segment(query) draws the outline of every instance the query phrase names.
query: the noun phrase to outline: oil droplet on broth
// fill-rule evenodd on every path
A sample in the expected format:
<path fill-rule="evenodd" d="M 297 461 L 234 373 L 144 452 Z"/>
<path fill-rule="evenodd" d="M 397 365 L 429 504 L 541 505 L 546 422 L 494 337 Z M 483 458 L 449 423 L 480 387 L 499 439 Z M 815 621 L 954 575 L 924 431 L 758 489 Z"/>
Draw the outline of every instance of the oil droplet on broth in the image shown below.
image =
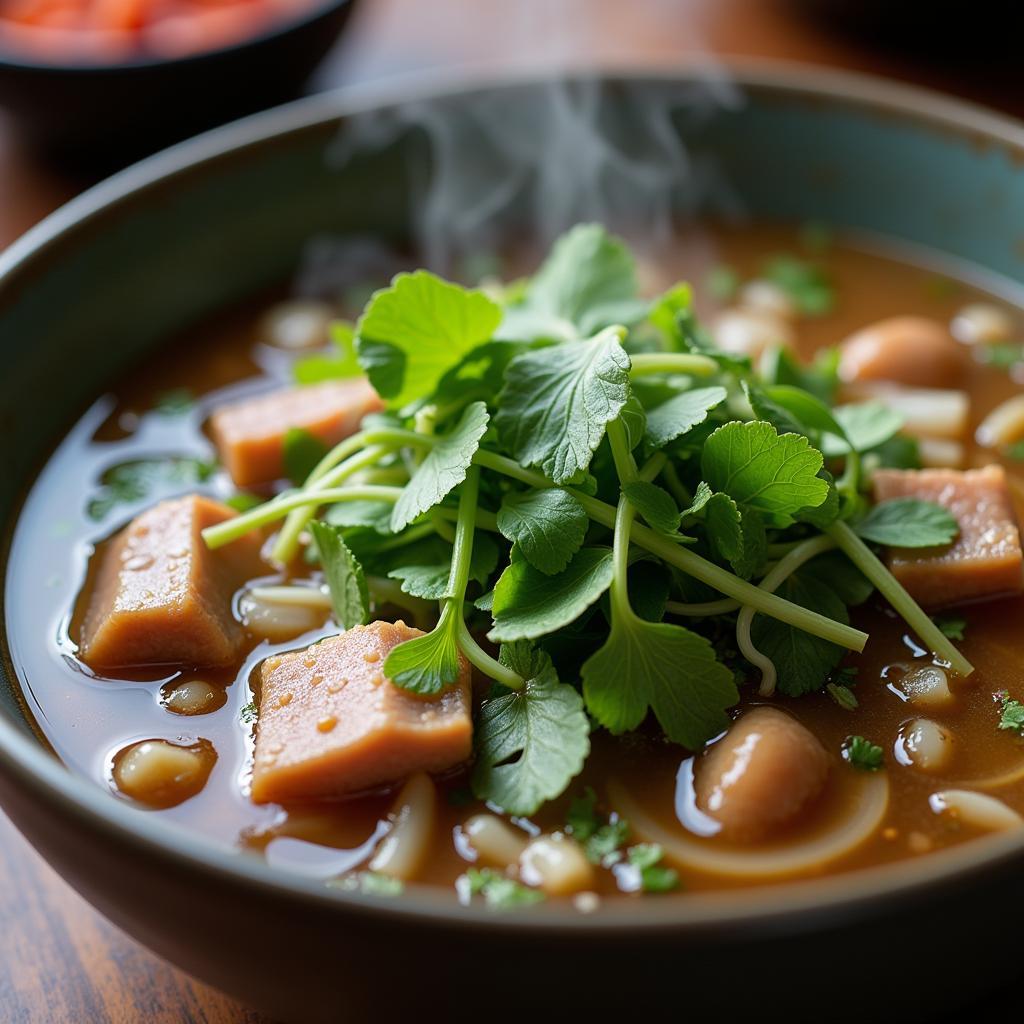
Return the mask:
<path fill-rule="evenodd" d="M 293 694 L 290 692 L 286 692 L 279 695 L 278 702 L 281 707 L 287 706 L 293 700 Z"/>
<path fill-rule="evenodd" d="M 364 660 L 368 663 L 375 663 L 380 660 L 380 653 L 377 651 L 369 651 L 364 653 Z"/>
<path fill-rule="evenodd" d="M 337 720 L 335 716 L 324 716 L 318 720 L 317 725 L 318 732 L 326 733 L 334 729 L 337 723 Z"/>

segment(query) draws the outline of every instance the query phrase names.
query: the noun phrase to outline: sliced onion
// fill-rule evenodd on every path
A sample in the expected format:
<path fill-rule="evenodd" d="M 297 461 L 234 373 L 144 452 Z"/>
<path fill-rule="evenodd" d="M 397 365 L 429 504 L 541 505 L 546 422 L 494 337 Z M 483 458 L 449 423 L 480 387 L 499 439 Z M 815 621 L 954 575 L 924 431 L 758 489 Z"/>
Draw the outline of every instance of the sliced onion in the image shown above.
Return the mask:
<path fill-rule="evenodd" d="M 969 784 L 975 788 L 985 790 L 993 790 L 1019 783 L 1024 782 L 1024 762 L 1021 765 L 1002 774 L 991 776 L 978 780 L 970 780 Z"/>
<path fill-rule="evenodd" d="M 949 815 L 966 824 L 988 831 L 1002 831 L 1024 827 L 1024 818 L 1004 803 L 994 797 L 968 790 L 952 789 L 931 794 L 929 804 L 935 814 Z"/>
<path fill-rule="evenodd" d="M 410 777 L 398 795 L 391 814 L 393 826 L 381 843 L 369 864 L 370 870 L 406 881 L 415 877 L 426 858 L 434 831 L 437 800 L 435 786 L 429 777 L 421 772 Z"/>
<path fill-rule="evenodd" d="M 868 839 L 879 828 L 888 807 L 889 783 L 885 773 L 866 773 L 858 782 L 852 810 L 840 823 L 821 834 L 781 846 L 744 851 L 720 847 L 716 843 L 691 837 L 682 832 L 672 831 L 660 825 L 643 810 L 618 780 L 609 781 L 608 792 L 610 801 L 641 838 L 661 846 L 667 859 L 682 867 L 694 869 L 710 874 L 740 878 L 779 877 L 812 870 L 851 852 Z"/>
<path fill-rule="evenodd" d="M 482 861 L 498 867 L 507 868 L 517 863 L 525 850 L 530 837 L 493 814 L 479 814 L 468 819 L 463 827 L 463 834 Z"/>

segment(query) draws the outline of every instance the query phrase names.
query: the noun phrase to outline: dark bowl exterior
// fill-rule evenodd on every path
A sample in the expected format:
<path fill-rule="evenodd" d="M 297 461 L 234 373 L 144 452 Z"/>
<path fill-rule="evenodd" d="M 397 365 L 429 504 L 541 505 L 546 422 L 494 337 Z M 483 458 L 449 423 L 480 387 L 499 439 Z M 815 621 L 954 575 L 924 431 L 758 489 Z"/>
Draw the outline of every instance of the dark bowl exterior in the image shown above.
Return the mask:
<path fill-rule="evenodd" d="M 1024 840 L 1013 834 L 891 868 L 776 888 L 609 904 L 590 917 L 551 904 L 508 916 L 456 905 L 446 893 L 411 889 L 398 901 L 381 901 L 271 871 L 262 861 L 217 846 L 132 807 L 65 769 L 37 739 L 19 700 L 8 649 L 0 668 L 0 802 L 26 836 L 73 886 L 127 932 L 194 975 L 288 1022 L 391 1019 L 410 1014 L 507 1017 L 559 1011 L 713 1013 L 728 1020 L 757 1012 L 763 1019 L 851 1021 L 898 1005 L 900 1020 L 921 1020 L 1011 980 L 1017 925 L 1006 901 L 1024 867 Z M 413 188 L 427 152 L 416 130 L 339 163 L 338 131 L 363 117 L 380 122 L 401 98 L 352 93 L 317 97 L 228 126 L 129 169 L 59 211 L 0 258 L 0 521 L 14 521 L 21 494 L 53 443 L 110 378 L 178 328 L 291 273 L 310 238 L 327 233 L 407 241 L 414 210 Z M 888 234 L 971 261 L 1005 278 L 1024 279 L 1018 227 L 1024 220 L 1024 130 L 1006 120 L 921 93 L 853 77 L 760 68 L 738 73 L 742 99 L 695 123 L 676 121 L 695 160 L 712 160 L 754 217 L 828 220 L 840 226 Z M 513 106 L 548 101 L 544 85 L 516 83 L 414 96 L 455 117 L 463 104 L 493 92 Z M 610 102 L 652 100 L 693 85 L 692 75 L 613 76 L 600 84 Z M 918 981 L 907 991 L 907 957 Z M 16 599 L 17 581 L 7 580 L 6 596 Z"/>
<path fill-rule="evenodd" d="M 297 97 L 309 76 L 335 42 L 351 15 L 356 0 L 330 0 L 304 17 L 283 23 L 235 45 L 181 58 L 109 65 L 62 66 L 19 61 L 15 55 L 0 55 L 0 105 L 8 109 L 30 141 L 52 157 L 91 172 L 114 169 L 191 135 Z"/>

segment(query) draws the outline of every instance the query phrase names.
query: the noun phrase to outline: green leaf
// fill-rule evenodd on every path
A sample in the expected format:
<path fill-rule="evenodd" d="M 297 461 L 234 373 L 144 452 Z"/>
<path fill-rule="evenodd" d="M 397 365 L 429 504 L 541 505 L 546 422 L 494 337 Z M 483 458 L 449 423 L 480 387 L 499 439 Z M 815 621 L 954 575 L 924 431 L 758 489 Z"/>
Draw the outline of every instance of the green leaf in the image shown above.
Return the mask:
<path fill-rule="evenodd" d="M 702 474 L 714 490 L 726 492 L 739 504 L 785 519 L 805 508 L 821 505 L 828 496 L 828 483 L 817 475 L 823 464 L 821 453 L 810 447 L 805 437 L 791 433 L 779 435 L 772 425 L 763 421 L 743 422 L 733 421 L 717 429 L 707 440 L 702 453 Z"/>
<path fill-rule="evenodd" d="M 455 427 L 432 447 L 402 492 L 392 511 L 391 530 L 398 533 L 425 512 L 439 503 L 456 487 L 464 481 L 469 467 L 488 426 L 489 418 L 485 402 L 474 402 L 467 406 Z"/>
<path fill-rule="evenodd" d="M 529 650 L 529 643 L 502 646 L 500 660 L 527 680 L 524 688 L 484 702 L 479 713 L 475 731 L 476 763 L 472 777 L 473 791 L 478 798 L 495 804 L 508 814 L 532 815 L 543 803 L 560 795 L 582 768 L 589 751 L 589 724 L 580 695 L 573 687 L 559 682 L 548 655 Z"/>
<path fill-rule="evenodd" d="M 590 334 L 616 323 L 632 323 L 644 318 L 648 305 L 637 300 L 637 284 L 633 257 L 624 243 L 597 224 L 577 225 L 556 242 L 549 256 L 528 286 L 524 303 L 509 309 L 501 333 L 503 337 L 543 337 L 563 339 Z"/>
<path fill-rule="evenodd" d="M 949 615 L 944 616 L 934 616 L 933 620 L 943 634 L 949 639 L 959 641 L 964 640 L 967 626 L 967 620 L 961 616 Z"/>
<path fill-rule="evenodd" d="M 674 500 L 668 492 L 655 484 L 645 481 L 635 481 L 622 484 L 622 492 L 637 511 L 655 531 L 671 536 L 677 534 L 680 522 L 680 512 Z"/>
<path fill-rule="evenodd" d="M 755 509 L 747 508 L 742 511 L 741 527 L 743 542 L 741 556 L 731 562 L 735 571 L 742 579 L 749 579 L 759 572 L 767 558 L 767 535 L 763 518 Z"/>
<path fill-rule="evenodd" d="M 960 531 L 956 518 L 948 510 L 934 502 L 908 497 L 891 499 L 875 505 L 855 527 L 857 533 L 865 539 L 875 543 L 894 547 L 913 548 L 942 546 L 950 544 Z"/>
<path fill-rule="evenodd" d="M 498 529 L 504 537 L 517 546 L 525 559 L 538 570 L 548 575 L 561 572 L 582 544 L 589 525 L 589 519 L 578 499 L 558 488 L 509 493 L 505 496 L 497 516 Z"/>
<path fill-rule="evenodd" d="M 884 753 L 882 747 L 872 743 L 861 736 L 849 736 L 844 742 L 842 749 L 842 756 L 851 766 L 864 771 L 878 771 L 883 767 L 884 759 Z"/>
<path fill-rule="evenodd" d="M 903 417 L 879 401 L 872 401 L 841 406 L 834 410 L 835 418 L 843 430 L 849 443 L 841 438 L 828 434 L 822 438 L 822 452 L 830 458 L 845 455 L 851 445 L 858 452 L 863 453 L 882 445 L 896 434 L 903 425 Z"/>
<path fill-rule="evenodd" d="M 462 664 L 457 640 L 458 614 L 453 604 L 447 603 L 437 624 L 432 632 L 404 642 L 393 648 L 386 658 L 383 668 L 386 675 L 394 684 L 412 692 L 427 695 L 436 694 L 457 682 Z"/>
<path fill-rule="evenodd" d="M 631 452 L 644 439 L 646 426 L 646 413 L 642 404 L 636 395 L 632 393 L 623 407 L 619 417 L 626 430 L 628 446 Z"/>
<path fill-rule="evenodd" d="M 292 367 L 293 377 L 297 384 L 306 385 L 333 379 L 346 378 L 362 375 L 363 371 L 359 363 L 355 346 L 355 326 L 347 321 L 337 321 L 331 324 L 331 340 L 337 351 L 334 355 L 315 354 L 296 360 Z"/>
<path fill-rule="evenodd" d="M 432 394 L 444 373 L 475 347 L 490 339 L 501 320 L 501 309 L 482 292 L 469 290 L 443 280 L 424 270 L 396 275 L 389 288 L 375 292 L 357 326 L 359 360 L 377 391 L 393 407 L 402 407 Z"/>
<path fill-rule="evenodd" d="M 87 503 L 87 514 L 95 521 L 103 520 L 118 505 L 135 503 L 164 496 L 183 487 L 206 481 L 216 469 L 215 463 L 187 457 L 170 457 L 172 458 L 138 460 L 115 465 L 102 474 L 99 492 Z"/>
<path fill-rule="evenodd" d="M 580 548 L 563 572 L 553 575 L 543 574 L 525 560 L 513 561 L 499 579 L 494 592 L 493 612 L 494 626 L 488 634 L 490 641 L 499 642 L 537 638 L 553 632 L 574 621 L 609 588 L 613 573 L 612 552 L 609 547 Z"/>
<path fill-rule="evenodd" d="M 856 606 L 864 603 L 874 591 L 874 585 L 842 552 L 834 551 L 820 555 L 805 564 L 800 571 L 802 577 L 811 576 L 829 587 L 840 601 L 849 606 Z"/>
<path fill-rule="evenodd" d="M 163 416 L 170 417 L 182 416 L 192 411 L 195 406 L 194 395 L 190 389 L 182 387 L 162 392 L 157 396 L 154 406 L 154 410 Z"/>
<path fill-rule="evenodd" d="M 798 696 L 821 689 L 846 652 L 843 648 L 793 627 L 761 615 L 755 615 L 751 627 L 751 638 L 756 648 L 772 660 L 778 673 L 778 689 L 788 696 Z M 801 571 L 786 579 L 776 591 L 781 597 L 843 623 L 849 622 L 846 607 L 829 584 Z"/>
<path fill-rule="evenodd" d="M 309 527 L 316 544 L 325 578 L 329 588 L 334 615 L 339 625 L 345 630 L 369 622 L 370 600 L 367 585 L 362 568 L 342 538 L 340 529 L 319 521 L 312 521 Z"/>
<path fill-rule="evenodd" d="M 393 507 L 392 502 L 361 500 L 338 502 L 328 506 L 324 514 L 326 521 L 332 525 L 349 528 L 356 527 L 367 527 L 382 535 L 390 535 L 392 531 L 390 526 Z"/>
<path fill-rule="evenodd" d="M 726 389 L 718 385 L 686 391 L 666 401 L 647 414 L 646 439 L 651 448 L 660 448 L 681 436 L 707 419 L 709 411 L 721 404 L 727 397 Z"/>
<path fill-rule="evenodd" d="M 1011 698 L 1005 691 L 998 695 L 1001 701 L 1001 711 L 999 725 L 1000 730 L 1014 731 L 1024 736 L 1024 704 Z"/>
<path fill-rule="evenodd" d="M 729 719 L 725 711 L 739 700 L 732 672 L 716 659 L 714 650 L 706 638 L 674 624 L 650 622 L 616 615 L 607 641 L 583 666 L 584 699 L 591 714 L 615 735 L 638 727 L 651 708 L 668 738 L 693 750 L 727 727 Z"/>
<path fill-rule="evenodd" d="M 679 352 L 683 347 L 679 318 L 681 313 L 689 312 L 692 305 L 692 290 L 687 283 L 678 283 L 661 295 L 652 305 L 648 315 L 649 322 L 660 332 L 668 349 Z"/>
<path fill-rule="evenodd" d="M 316 466 L 328 452 L 328 446 L 305 429 L 292 427 L 286 431 L 283 442 L 283 458 L 285 474 L 290 481 L 298 486 L 302 485 Z"/>
<path fill-rule="evenodd" d="M 456 596 L 450 592 L 449 583 L 451 572 L 451 560 L 428 564 L 404 564 L 388 571 L 388 577 L 402 581 L 401 586 L 402 591 L 416 597 L 433 600 Z M 497 563 L 499 552 L 496 544 L 484 534 L 477 534 L 474 539 L 470 564 L 470 578 L 485 586 Z"/>
<path fill-rule="evenodd" d="M 705 531 L 713 552 L 719 559 L 732 563 L 742 558 L 743 550 L 742 518 L 739 507 L 729 495 L 717 491 L 709 497 L 703 508 L 703 514 Z"/>
<path fill-rule="evenodd" d="M 329 880 L 326 885 L 343 891 L 356 892 L 366 895 L 389 897 L 400 896 L 404 889 L 404 884 L 401 880 L 381 873 L 369 871 L 362 871 L 345 875 L 340 878 Z"/>
<path fill-rule="evenodd" d="M 788 385 L 777 385 L 759 388 L 744 381 L 744 390 L 757 417 L 771 423 L 781 432 L 794 432 L 816 436 L 826 432 L 845 439 L 845 432 L 828 407 L 815 396 L 800 388 Z"/>
<path fill-rule="evenodd" d="M 510 877 L 490 868 L 471 868 L 464 874 L 469 896 L 482 896 L 487 906 L 496 909 L 511 909 L 535 904 L 544 900 L 545 896 L 542 891 L 528 887 Z"/>
<path fill-rule="evenodd" d="M 619 415 L 629 396 L 629 359 L 620 342 L 620 332 L 612 328 L 587 341 L 566 343 L 525 353 L 514 358 L 507 367 L 504 387 L 499 396 L 495 421 L 501 435 L 513 455 L 525 466 L 538 466 L 556 483 L 566 483 L 589 466 L 593 453 L 605 435 L 607 423 Z"/>
<path fill-rule="evenodd" d="M 641 843 L 627 850 L 627 863 L 638 871 L 639 879 L 639 890 L 645 892 L 660 893 L 672 891 L 678 888 L 680 883 L 678 873 L 672 868 L 662 865 L 663 851 L 660 845 L 652 843 Z"/>
<path fill-rule="evenodd" d="M 816 265 L 795 257 L 783 254 L 771 258 L 762 268 L 763 276 L 780 287 L 790 298 L 798 310 L 806 316 L 819 316 L 831 311 L 835 302 L 835 290 L 826 272 Z"/>

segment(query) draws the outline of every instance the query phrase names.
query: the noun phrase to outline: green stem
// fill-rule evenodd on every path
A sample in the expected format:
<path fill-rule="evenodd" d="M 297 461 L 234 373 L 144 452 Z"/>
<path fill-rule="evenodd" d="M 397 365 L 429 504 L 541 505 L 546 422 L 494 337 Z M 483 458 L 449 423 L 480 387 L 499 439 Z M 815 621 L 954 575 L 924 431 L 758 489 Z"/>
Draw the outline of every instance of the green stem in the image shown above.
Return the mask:
<path fill-rule="evenodd" d="M 622 484 L 635 482 L 638 478 L 638 469 L 629 446 L 626 428 L 619 418 L 608 423 L 607 428 L 607 434 L 617 474 Z"/>
<path fill-rule="evenodd" d="M 671 353 L 644 353 L 631 355 L 631 376 L 666 373 L 673 374 L 684 374 L 700 376 L 710 376 L 719 372 L 719 364 L 711 358 L 697 354 Z"/>
<path fill-rule="evenodd" d="M 663 470 L 664 480 L 667 488 L 683 511 L 692 505 L 693 497 L 683 484 L 675 467 L 671 462 L 667 462 Z"/>
<path fill-rule="evenodd" d="M 631 622 L 637 618 L 629 602 L 628 589 L 628 569 L 630 534 L 636 515 L 635 509 L 624 495 L 620 498 L 616 511 L 613 545 L 613 574 L 610 590 L 610 598 L 614 619 L 627 622 Z"/>
<path fill-rule="evenodd" d="M 862 651 L 868 638 L 866 633 L 771 594 L 766 594 L 758 588 L 641 524 L 634 524 L 631 533 L 632 542 L 721 593 L 744 604 L 750 604 L 758 611 L 821 638 L 858 652 Z M 512 460 L 480 448 L 474 457 L 475 463 L 521 481 L 533 487 L 548 488 L 555 485 L 541 474 L 524 468 Z M 612 530 L 615 526 L 616 508 L 573 488 L 563 488 L 578 500 L 589 517 Z"/>
<path fill-rule="evenodd" d="M 457 641 L 460 649 L 470 663 L 485 675 L 490 678 L 513 690 L 521 690 L 525 685 L 525 680 L 512 670 L 507 668 L 484 651 L 477 643 L 470 632 L 464 620 L 460 619 L 457 628 Z"/>
<path fill-rule="evenodd" d="M 907 624 L 935 655 L 948 663 L 952 669 L 962 676 L 967 677 L 974 671 L 974 667 L 942 632 L 858 535 L 843 521 L 836 521 L 825 528 L 825 532 L 834 539 L 837 545 L 876 587 Z"/>
<path fill-rule="evenodd" d="M 728 614 L 740 608 L 739 602 L 728 598 L 718 600 L 698 603 L 686 603 L 671 601 L 666 602 L 666 611 L 673 614 L 689 617 L 710 617 L 719 615 Z"/>
<path fill-rule="evenodd" d="M 368 576 L 367 583 L 376 607 L 387 603 L 406 610 L 412 614 L 414 626 L 428 632 L 431 627 L 431 621 L 436 612 L 436 604 L 402 592 L 400 582 L 388 578 Z"/>

